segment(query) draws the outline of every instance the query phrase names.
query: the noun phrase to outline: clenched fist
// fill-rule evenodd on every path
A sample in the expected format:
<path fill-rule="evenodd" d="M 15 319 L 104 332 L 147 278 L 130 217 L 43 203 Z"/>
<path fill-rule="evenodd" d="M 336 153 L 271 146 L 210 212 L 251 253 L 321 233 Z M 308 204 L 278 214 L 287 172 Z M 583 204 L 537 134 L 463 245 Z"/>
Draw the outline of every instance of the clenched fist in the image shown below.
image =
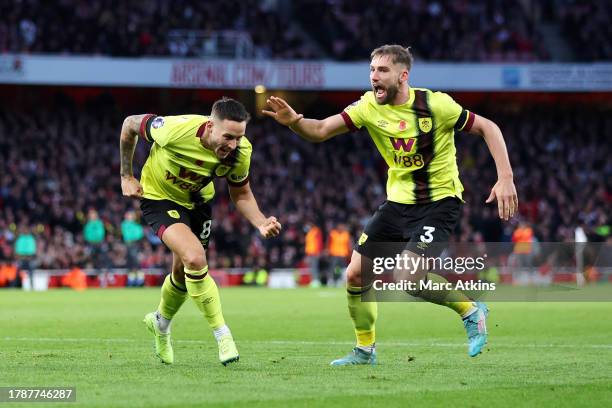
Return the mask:
<path fill-rule="evenodd" d="M 277 236 L 280 232 L 282 228 L 281 224 L 277 221 L 276 217 L 272 216 L 266 219 L 262 224 L 258 226 L 258 230 L 263 238 L 269 238 Z"/>
<path fill-rule="evenodd" d="M 135 177 L 131 176 L 121 176 L 121 185 L 123 196 L 134 198 L 141 198 L 143 195 L 143 189 L 139 181 Z"/>

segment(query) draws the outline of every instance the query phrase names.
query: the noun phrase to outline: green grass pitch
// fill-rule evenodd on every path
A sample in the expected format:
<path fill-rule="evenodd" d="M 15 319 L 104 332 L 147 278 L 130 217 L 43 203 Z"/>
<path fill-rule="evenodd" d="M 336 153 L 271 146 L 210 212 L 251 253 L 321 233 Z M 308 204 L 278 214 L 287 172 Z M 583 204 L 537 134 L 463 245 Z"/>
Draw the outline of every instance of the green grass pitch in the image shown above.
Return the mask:
<path fill-rule="evenodd" d="M 152 354 L 152 339 L 141 322 L 143 315 L 157 307 L 159 289 L 90 290 L 81 293 L 65 290 L 32 293 L 10 290 L 0 291 L 0 386 L 76 386 L 77 402 L 51 405 L 70 407 L 310 407 L 317 406 L 376 407 L 407 407 L 588 406 L 599 407 L 612 405 L 612 303 L 597 302 L 551 303 L 491 303 L 488 325 L 490 336 L 486 351 L 476 359 L 467 357 L 464 329 L 458 316 L 444 307 L 423 303 L 385 303 L 380 305 L 377 338 L 379 366 L 331 368 L 328 362 L 350 351 L 354 340 L 342 289 L 275 290 L 251 288 L 221 288 L 225 317 L 232 330 L 242 357 L 239 363 L 225 368 L 218 362 L 216 344 L 206 324 L 188 299 L 173 325 L 176 363 L 170 367 L 160 364 Z M 26 403 L 0 403 L 4 406 L 26 407 Z"/>

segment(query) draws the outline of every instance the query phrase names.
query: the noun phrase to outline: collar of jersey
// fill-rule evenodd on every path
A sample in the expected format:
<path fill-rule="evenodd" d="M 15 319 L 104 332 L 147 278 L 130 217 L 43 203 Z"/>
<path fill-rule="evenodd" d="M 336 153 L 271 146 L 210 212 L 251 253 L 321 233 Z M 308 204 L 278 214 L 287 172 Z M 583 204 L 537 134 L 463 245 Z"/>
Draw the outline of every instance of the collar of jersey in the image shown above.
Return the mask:
<path fill-rule="evenodd" d="M 403 107 L 410 106 L 413 104 L 415 98 L 414 89 L 411 87 L 409 87 L 409 98 L 405 103 L 397 105 L 387 105 L 393 108 L 399 108 Z"/>
<path fill-rule="evenodd" d="M 202 124 L 199 127 L 197 131 L 196 135 L 199 139 L 201 137 L 205 130 L 205 126 L 209 119 L 207 116 L 206 118 Z"/>

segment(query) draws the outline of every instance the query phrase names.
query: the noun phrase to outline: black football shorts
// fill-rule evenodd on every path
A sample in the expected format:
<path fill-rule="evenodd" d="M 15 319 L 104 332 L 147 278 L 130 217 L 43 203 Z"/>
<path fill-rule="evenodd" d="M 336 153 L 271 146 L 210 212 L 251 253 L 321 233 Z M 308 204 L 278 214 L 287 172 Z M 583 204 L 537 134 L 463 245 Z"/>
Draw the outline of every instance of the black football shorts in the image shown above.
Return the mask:
<path fill-rule="evenodd" d="M 212 223 L 212 213 L 210 205 L 206 203 L 198 203 L 193 209 L 189 209 L 169 200 L 153 200 L 144 198 L 140 200 L 141 209 L 144 219 L 161 240 L 164 231 L 171 225 L 177 223 L 183 223 L 190 227 L 191 231 L 197 236 L 205 249 L 207 250 L 210 238 Z"/>
<path fill-rule="evenodd" d="M 391 247 L 396 248 L 393 252 L 398 253 L 405 249 L 430 257 L 438 256 L 443 250 L 460 217 L 462 203 L 457 197 L 449 197 L 431 203 L 423 204 L 404 204 L 388 201 L 381 205 L 367 224 L 363 233 L 354 248 L 357 252 L 371 259 L 380 256 L 390 256 L 380 252 Z M 397 248 L 401 248 L 398 252 Z"/>

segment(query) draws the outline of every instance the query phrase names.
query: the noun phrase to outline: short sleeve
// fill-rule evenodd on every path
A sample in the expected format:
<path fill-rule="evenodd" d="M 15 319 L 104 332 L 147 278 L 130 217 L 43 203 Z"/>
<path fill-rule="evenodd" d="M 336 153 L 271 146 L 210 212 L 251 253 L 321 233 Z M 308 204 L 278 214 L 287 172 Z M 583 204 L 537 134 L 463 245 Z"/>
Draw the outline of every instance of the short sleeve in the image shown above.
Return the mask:
<path fill-rule="evenodd" d="M 139 128 L 139 136 L 144 140 L 148 142 L 152 142 L 150 135 L 149 129 L 151 122 L 157 115 L 149 113 L 149 114 L 144 115 L 141 121 Z"/>
<path fill-rule="evenodd" d="M 188 122 L 192 119 L 190 116 L 158 116 L 150 114 L 143 118 L 140 128 L 140 136 L 150 142 L 154 142 L 162 147 L 179 138 L 192 130 L 191 126 L 186 126 Z"/>
<path fill-rule="evenodd" d="M 238 187 L 247 184 L 249 180 L 249 173 L 252 150 L 251 144 L 244 138 L 242 138 L 240 147 L 236 149 L 235 161 L 227 175 L 225 176 L 229 185 Z"/>
<path fill-rule="evenodd" d="M 353 103 L 345 108 L 341 115 L 346 125 L 351 131 L 355 131 L 361 128 L 366 123 L 368 103 L 366 97 L 367 94 L 363 94 L 359 100 Z"/>
<path fill-rule="evenodd" d="M 438 120 L 442 127 L 446 129 L 454 129 L 458 131 L 469 131 L 472 125 L 474 118 L 474 114 L 471 112 L 463 108 L 448 94 L 440 92 L 435 92 L 434 95 L 435 104 L 433 108 L 436 111 Z"/>

